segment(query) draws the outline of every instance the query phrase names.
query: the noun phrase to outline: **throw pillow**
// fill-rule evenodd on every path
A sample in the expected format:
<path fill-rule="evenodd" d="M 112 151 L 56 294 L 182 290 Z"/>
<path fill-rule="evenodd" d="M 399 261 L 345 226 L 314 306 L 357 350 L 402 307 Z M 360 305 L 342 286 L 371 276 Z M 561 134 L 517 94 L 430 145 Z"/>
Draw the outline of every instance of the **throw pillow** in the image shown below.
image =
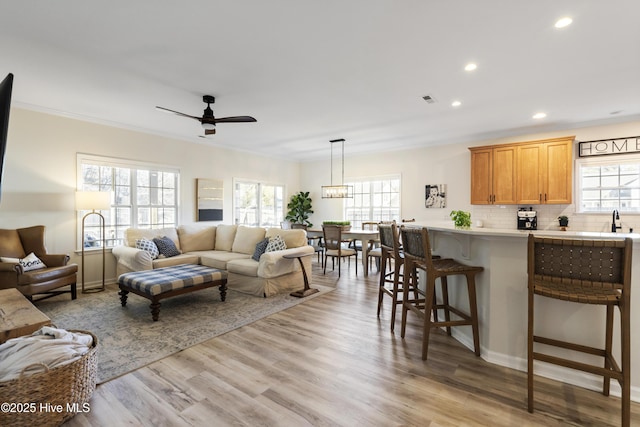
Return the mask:
<path fill-rule="evenodd" d="M 252 257 L 255 261 L 259 261 L 262 254 L 265 253 L 269 240 L 268 238 L 265 238 L 256 244 L 254 253 Z"/>
<path fill-rule="evenodd" d="M 159 253 L 159 252 L 158 248 L 154 242 L 145 238 L 141 238 L 141 239 L 136 240 L 135 248 L 149 252 L 152 258 L 152 259 L 156 259 L 158 257 Z"/>
<path fill-rule="evenodd" d="M 21 259 L 15 258 L 1 257 L 0 261 L 4 262 L 17 263 L 21 263 L 24 272 L 40 269 L 46 268 L 46 266 L 33 252 Z"/>
<path fill-rule="evenodd" d="M 180 255 L 180 251 L 177 248 L 173 240 L 166 236 L 161 237 L 163 238 L 154 238 L 153 241 L 156 245 L 160 254 L 168 258 L 169 257 Z"/>
<path fill-rule="evenodd" d="M 276 236 L 271 237 L 267 246 L 265 250 L 265 252 L 270 252 L 274 251 L 283 250 L 287 248 L 285 242 L 281 236 L 280 235 L 276 235 Z"/>

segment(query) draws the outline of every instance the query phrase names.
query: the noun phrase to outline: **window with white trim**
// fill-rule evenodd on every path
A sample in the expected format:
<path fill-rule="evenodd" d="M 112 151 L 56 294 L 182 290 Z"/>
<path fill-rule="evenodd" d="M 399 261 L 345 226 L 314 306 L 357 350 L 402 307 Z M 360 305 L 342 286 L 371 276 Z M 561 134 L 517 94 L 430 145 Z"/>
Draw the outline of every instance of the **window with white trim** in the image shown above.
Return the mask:
<path fill-rule="evenodd" d="M 361 229 L 362 223 L 370 221 L 375 222 L 396 220 L 396 222 L 400 222 L 400 211 L 401 179 L 399 175 L 390 176 L 356 179 L 352 179 L 344 184 L 353 186 L 354 197 L 345 199 L 344 210 L 344 219 L 351 222 L 352 227 Z"/>
<path fill-rule="evenodd" d="M 179 182 L 180 174 L 178 168 L 103 157 L 78 154 L 78 191 L 111 191 L 111 209 L 99 211 L 105 217 L 106 233 L 106 247 L 113 247 L 124 243 L 124 231 L 129 227 L 154 229 L 176 227 L 178 223 L 179 201 Z M 87 247 L 101 247 L 100 239 L 101 229 L 98 215 L 90 215 L 85 222 L 85 234 L 83 242 L 78 241 L 79 246 L 83 244 Z M 82 217 L 90 211 L 79 211 L 78 216 L 78 236 L 82 235 L 81 228 Z"/>
<path fill-rule="evenodd" d="M 247 180 L 234 179 L 234 223 L 240 225 L 271 227 L 279 227 L 284 218 L 284 196 L 285 190 L 284 185 L 270 184 Z"/>
<path fill-rule="evenodd" d="M 615 209 L 621 212 L 634 213 L 640 213 L 640 159 L 636 156 L 623 158 L 608 156 L 605 160 L 583 159 L 577 161 L 578 211 L 586 213 L 609 213 Z"/>

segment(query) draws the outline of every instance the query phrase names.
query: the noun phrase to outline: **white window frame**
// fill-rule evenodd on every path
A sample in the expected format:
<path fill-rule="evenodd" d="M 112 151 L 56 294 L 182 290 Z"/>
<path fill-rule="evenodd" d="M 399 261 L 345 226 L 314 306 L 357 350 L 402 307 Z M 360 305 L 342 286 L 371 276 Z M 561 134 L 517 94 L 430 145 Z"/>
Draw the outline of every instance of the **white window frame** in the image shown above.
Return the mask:
<path fill-rule="evenodd" d="M 375 192 L 370 191 L 369 210 L 369 218 L 355 218 L 349 214 L 350 204 L 349 199 L 345 199 L 343 206 L 343 212 L 344 220 L 350 221 L 353 228 L 361 228 L 363 220 L 377 222 L 381 221 L 394 220 L 399 223 L 401 218 L 402 196 L 402 174 L 391 174 L 389 175 L 371 176 L 363 177 L 349 178 L 345 179 L 345 185 L 353 186 L 354 198 L 354 205 L 357 199 L 357 184 L 366 183 L 370 183 L 378 181 L 398 180 L 398 189 L 397 196 L 398 200 L 397 215 L 378 215 L 374 214 L 374 210 L 387 208 L 392 209 L 397 209 L 392 207 L 388 207 L 383 205 L 379 206 L 374 205 Z"/>
<path fill-rule="evenodd" d="M 233 223 L 237 225 L 244 225 L 266 227 L 279 227 L 282 221 L 284 221 L 286 205 L 286 186 L 282 184 L 261 181 L 257 180 L 238 178 L 233 178 Z M 251 184 L 257 186 L 257 199 L 255 209 L 255 214 L 256 221 L 252 221 L 247 222 L 246 218 L 238 218 L 238 204 L 236 191 L 238 184 Z M 273 214 L 276 216 L 273 223 L 265 221 L 267 216 L 264 211 L 263 202 L 263 191 L 264 187 L 273 187 L 281 189 L 282 197 L 280 201 L 280 207 L 277 206 L 278 202 L 276 201 Z"/>
<path fill-rule="evenodd" d="M 609 165 L 614 165 L 633 164 L 640 165 L 640 155 L 609 155 L 605 156 L 593 156 L 575 159 L 575 180 L 576 202 L 576 212 L 583 214 L 610 214 L 614 208 L 621 213 L 636 215 L 640 215 L 640 207 L 636 209 L 630 209 L 621 205 L 603 208 L 597 211 L 591 210 L 585 210 L 583 207 L 584 192 L 582 178 L 582 168 L 587 167 Z"/>
<path fill-rule="evenodd" d="M 96 188 L 92 185 L 84 184 L 83 164 L 131 169 L 131 175 L 129 185 L 130 203 L 125 205 L 114 204 L 115 199 L 114 188 L 110 188 L 112 204 L 111 209 L 99 211 L 105 217 L 106 233 L 106 248 L 110 248 L 124 244 L 124 229 L 129 228 L 157 228 L 176 227 L 180 222 L 180 168 L 174 166 L 157 164 L 146 162 L 116 158 L 81 153 L 77 153 L 77 165 L 76 174 L 78 191 L 103 191 L 103 188 Z M 154 224 L 138 224 L 138 210 L 148 206 L 138 206 L 137 200 L 138 190 L 136 171 L 145 171 L 175 174 L 173 204 L 163 204 L 163 206 L 174 209 L 174 222 L 170 223 L 166 222 Z M 82 219 L 88 211 L 77 211 L 77 234 L 76 245 L 80 249 L 84 243 L 82 233 Z M 130 209 L 129 225 L 125 223 L 117 224 L 116 210 L 125 207 Z M 92 215 L 86 218 L 85 231 L 99 228 L 97 215 Z M 84 250 L 90 250 L 93 248 L 89 247 Z"/>

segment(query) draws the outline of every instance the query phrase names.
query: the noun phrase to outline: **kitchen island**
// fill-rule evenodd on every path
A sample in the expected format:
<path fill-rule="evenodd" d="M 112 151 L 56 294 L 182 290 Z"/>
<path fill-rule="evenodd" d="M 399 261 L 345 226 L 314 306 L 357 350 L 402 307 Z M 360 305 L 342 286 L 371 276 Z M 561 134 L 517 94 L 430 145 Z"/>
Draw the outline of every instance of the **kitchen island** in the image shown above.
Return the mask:
<path fill-rule="evenodd" d="M 510 229 L 473 228 L 466 230 L 454 228 L 452 223 L 438 223 L 410 224 L 428 227 L 434 253 L 446 257 L 450 257 L 470 265 L 483 266 L 485 270 L 476 277 L 478 313 L 480 328 L 481 357 L 492 363 L 524 371 L 527 365 L 527 238 L 530 231 Z M 542 335 L 571 340 L 583 344 L 603 348 L 604 344 L 605 308 L 537 297 L 541 299 L 535 305 L 536 331 Z M 640 289 L 633 289 L 631 296 L 631 400 L 640 402 Z M 640 234 L 581 232 L 538 230 L 534 234 L 547 237 L 590 239 L 621 239 L 627 237 L 633 238 L 632 289 L 636 283 L 640 283 Z M 601 391 L 602 378 L 587 373 L 536 361 L 536 374 L 595 390 Z M 456 286 L 458 278 L 449 278 L 449 299 L 464 310 L 468 308 L 465 285 Z M 453 328 L 452 335 L 469 348 L 474 347 L 470 328 Z M 558 354 L 580 360 L 600 363 L 602 359 L 558 349 Z M 619 355 L 620 338 L 618 313 L 616 309 L 614 336 L 614 354 Z M 611 381 L 611 393 L 620 397 L 620 388 L 617 381 Z M 463 290 L 460 294 L 455 293 L 457 289 Z"/>

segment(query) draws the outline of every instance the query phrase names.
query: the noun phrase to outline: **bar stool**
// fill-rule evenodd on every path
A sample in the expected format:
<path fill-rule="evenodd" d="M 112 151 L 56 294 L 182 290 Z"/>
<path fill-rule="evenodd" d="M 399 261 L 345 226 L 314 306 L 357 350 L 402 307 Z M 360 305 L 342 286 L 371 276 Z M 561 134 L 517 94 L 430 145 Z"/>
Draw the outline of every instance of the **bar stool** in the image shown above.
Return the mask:
<path fill-rule="evenodd" d="M 475 280 L 475 275 L 483 270 L 483 267 L 468 266 L 451 259 L 432 259 L 431 254 L 430 242 L 427 228 L 410 228 L 403 225 L 401 231 L 405 261 L 403 284 L 403 303 L 401 337 L 405 336 L 407 312 L 413 310 L 423 321 L 422 361 L 427 359 L 430 330 L 436 327 L 445 327 L 447 334 L 451 336 L 451 326 L 471 325 L 472 329 L 475 355 L 480 357 L 480 351 Z M 449 304 L 447 276 L 462 275 L 466 276 L 470 314 L 465 313 Z M 425 290 L 416 289 L 424 298 L 409 301 L 407 290 L 411 283 L 417 284 L 417 268 L 426 271 L 426 283 Z M 435 282 L 440 277 L 443 303 L 438 305 L 435 298 Z M 437 313 L 439 309 L 444 311 L 445 321 L 439 321 Z M 451 313 L 455 314 L 461 320 L 451 320 Z"/>
<path fill-rule="evenodd" d="M 379 288 L 377 313 L 378 318 L 380 315 L 384 295 L 388 295 L 392 298 L 391 319 L 391 331 L 394 331 L 395 324 L 396 308 L 397 304 L 402 304 L 402 300 L 397 296 L 404 290 L 400 286 L 400 281 L 404 275 L 400 274 L 404 264 L 404 256 L 400 249 L 398 229 L 395 223 L 389 224 L 380 223 L 378 226 L 380 238 L 380 247 L 381 251 Z M 387 267 L 393 268 L 387 273 Z M 415 290 L 415 298 L 419 298 Z M 392 288 L 387 288 L 389 283 Z"/>
<path fill-rule="evenodd" d="M 603 394 L 608 397 L 611 377 L 619 381 L 622 391 L 621 405 L 622 426 L 630 426 L 630 303 L 632 240 L 628 238 L 621 240 L 578 240 L 542 238 L 529 234 L 528 241 L 528 406 L 529 413 L 534 411 L 533 389 L 534 359 L 598 375 L 603 376 Z M 578 303 L 606 306 L 604 349 L 596 348 L 536 335 L 534 331 L 534 295 Z M 604 358 L 604 367 L 534 351 L 534 343 L 586 353 Z M 621 368 L 617 363 L 612 354 L 614 311 L 615 306 L 620 310 L 621 352 Z"/>

